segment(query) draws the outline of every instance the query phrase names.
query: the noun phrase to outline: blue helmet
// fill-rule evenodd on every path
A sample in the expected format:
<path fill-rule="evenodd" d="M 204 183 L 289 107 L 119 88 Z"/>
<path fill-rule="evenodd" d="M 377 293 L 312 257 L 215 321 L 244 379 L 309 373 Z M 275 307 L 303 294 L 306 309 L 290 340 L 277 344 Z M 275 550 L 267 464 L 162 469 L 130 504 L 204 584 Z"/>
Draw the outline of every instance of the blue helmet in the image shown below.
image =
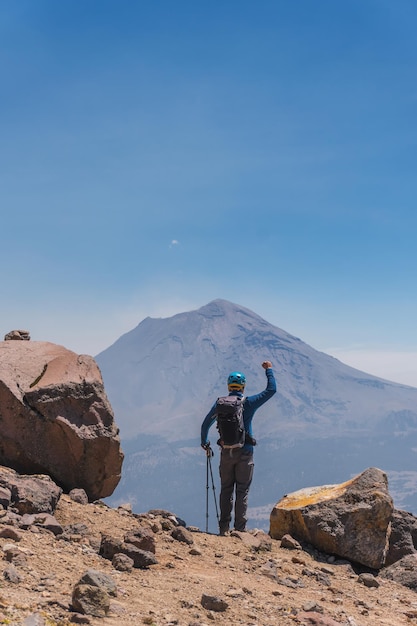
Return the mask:
<path fill-rule="evenodd" d="M 245 375 L 239 372 L 232 372 L 228 377 L 227 383 L 229 387 L 234 388 L 239 388 L 239 389 L 244 387 L 246 383 L 246 380 Z"/>

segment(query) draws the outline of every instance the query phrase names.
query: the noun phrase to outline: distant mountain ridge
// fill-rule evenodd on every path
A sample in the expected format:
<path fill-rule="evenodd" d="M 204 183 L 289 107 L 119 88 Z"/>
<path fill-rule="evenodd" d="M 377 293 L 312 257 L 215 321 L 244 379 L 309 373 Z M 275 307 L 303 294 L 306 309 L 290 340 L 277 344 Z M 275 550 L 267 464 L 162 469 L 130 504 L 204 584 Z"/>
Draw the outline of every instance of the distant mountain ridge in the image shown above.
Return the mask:
<path fill-rule="evenodd" d="M 407 410 L 407 419 L 417 426 L 417 389 L 383 380 L 350 367 L 330 356 L 315 350 L 297 338 L 274 326 L 244 307 L 222 300 L 215 300 L 195 311 L 178 314 L 166 319 L 147 318 L 96 357 L 104 378 L 106 389 L 119 422 L 122 438 L 130 439 L 140 435 L 157 435 L 175 441 L 196 436 L 200 422 L 216 397 L 226 392 L 226 381 L 229 371 L 242 370 L 247 376 L 247 394 L 256 393 L 265 387 L 265 376 L 260 364 L 266 358 L 272 360 L 279 390 L 273 400 L 264 407 L 256 429 L 259 437 L 272 437 L 277 434 L 300 435 L 308 425 L 309 436 L 328 436 L 329 432 L 370 431 L 382 422 L 388 428 L 390 420 L 404 420 L 403 411 Z"/>
<path fill-rule="evenodd" d="M 250 395 L 265 389 L 266 379 L 261 363 L 265 358 L 272 361 L 278 389 L 274 397 L 259 410 L 254 419 L 254 433 L 259 444 L 255 452 L 256 471 L 250 499 L 256 525 L 266 527 L 265 512 L 285 493 L 308 486 L 341 482 L 371 466 L 383 468 L 393 480 L 391 488 L 397 507 L 417 512 L 417 482 L 416 461 L 417 439 L 417 389 L 388 381 L 357 370 L 315 349 L 244 307 L 222 300 L 214 300 L 201 308 L 162 319 L 147 318 L 96 357 L 120 432 L 125 458 L 121 481 L 110 501 L 113 505 L 128 500 L 140 511 L 163 507 L 168 509 L 182 505 L 179 513 L 198 526 L 202 526 L 206 490 L 201 488 L 205 479 L 205 458 L 199 446 L 201 422 L 217 396 L 227 393 L 226 380 L 230 371 L 241 369 L 247 376 L 246 394 Z M 214 443 L 218 434 L 213 427 L 209 435 Z"/>

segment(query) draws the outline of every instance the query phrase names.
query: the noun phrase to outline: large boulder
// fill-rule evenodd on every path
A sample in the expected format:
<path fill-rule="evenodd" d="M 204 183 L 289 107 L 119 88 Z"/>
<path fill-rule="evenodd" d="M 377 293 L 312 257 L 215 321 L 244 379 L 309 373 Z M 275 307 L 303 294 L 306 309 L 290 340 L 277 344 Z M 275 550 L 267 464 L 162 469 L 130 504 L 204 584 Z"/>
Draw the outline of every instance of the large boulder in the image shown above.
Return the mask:
<path fill-rule="evenodd" d="M 273 508 L 270 518 L 270 534 L 272 538 L 279 539 L 288 533 L 300 541 L 308 543 L 325 553 L 339 556 L 375 569 L 381 568 L 384 564 L 388 547 L 393 509 L 393 503 L 388 491 L 387 475 L 379 469 L 371 468 L 343 484 L 306 488 L 283 497 Z"/>
<path fill-rule="evenodd" d="M 0 343 L 0 463 L 26 474 L 47 474 L 66 491 L 76 488 L 83 488 L 91 501 L 111 495 L 120 480 L 123 455 L 112 409 L 106 395 L 100 371 L 94 359 L 86 355 L 79 355 L 61 346 L 47 342 L 29 341 L 5 341 Z"/>

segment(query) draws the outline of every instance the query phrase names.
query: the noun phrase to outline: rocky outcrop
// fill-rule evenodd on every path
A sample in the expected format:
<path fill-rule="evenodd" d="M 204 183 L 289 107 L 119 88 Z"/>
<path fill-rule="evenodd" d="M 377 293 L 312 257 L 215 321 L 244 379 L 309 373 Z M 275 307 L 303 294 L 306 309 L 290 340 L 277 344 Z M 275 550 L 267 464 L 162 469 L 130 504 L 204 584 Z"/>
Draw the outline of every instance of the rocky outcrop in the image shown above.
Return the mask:
<path fill-rule="evenodd" d="M 386 567 L 400 560 L 404 557 L 416 553 L 417 539 L 417 518 L 410 513 L 402 510 L 394 510 L 391 521 L 391 533 L 389 541 L 389 547 L 385 562 Z"/>
<path fill-rule="evenodd" d="M 393 509 L 393 502 L 388 490 L 387 475 L 379 469 L 370 468 L 351 480 L 341 484 L 303 489 L 285 496 L 273 508 L 270 518 L 270 536 L 278 540 L 288 533 L 300 541 L 308 543 L 325 553 L 339 556 L 372 568 L 379 569 L 384 565 L 388 547 Z"/>
<path fill-rule="evenodd" d="M 13 340 L 20 340 L 29 341 L 30 339 L 30 335 L 29 331 L 25 330 L 12 330 L 4 336 L 4 340 L 6 341 Z"/>
<path fill-rule="evenodd" d="M 94 500 L 111 495 L 120 479 L 123 456 L 111 406 L 107 398 L 99 368 L 92 357 L 85 355 L 78 355 L 61 346 L 47 342 L 19 341 L 5 341 L 0 343 L 0 463 L 26 474 L 47 474 L 66 491 L 76 488 L 84 489 L 89 499 Z"/>
<path fill-rule="evenodd" d="M 300 624 L 320 626 L 407 626 L 417 618 L 416 602 L 415 557 L 408 555 L 397 564 L 402 566 L 368 574 L 345 560 L 339 560 L 292 541 L 271 540 L 267 554 L 247 538 L 259 538 L 262 532 L 257 530 L 220 537 L 180 523 L 178 516 L 163 510 L 135 515 L 127 504 L 114 509 L 101 502 L 81 504 L 63 493 L 55 509 L 55 523 L 48 514 L 19 515 L 10 509 L 0 511 L 0 558 L 1 568 L 0 623 L 31 626 L 106 623 L 122 626 L 141 624 L 185 624 L 195 626 L 217 622 L 226 624 Z M 173 527 L 192 532 L 193 544 L 173 538 Z M 135 546 L 151 539 L 158 557 Z M 106 538 L 106 553 L 101 552 Z"/>
<path fill-rule="evenodd" d="M 151 550 L 145 549 L 138 547 L 138 542 L 134 541 L 132 534 L 125 536 L 124 542 L 108 535 L 103 535 L 99 551 L 100 555 L 104 558 L 111 560 L 118 554 L 123 554 L 129 557 L 133 562 L 133 567 L 138 568 L 145 569 L 158 563 L 157 559 L 155 556 L 155 543 L 152 538 L 152 546 Z"/>
<path fill-rule="evenodd" d="M 20 475 L 12 469 L 0 466 L 0 490 L 4 494 L 1 502 L 2 508 L 6 510 L 10 507 L 20 515 L 42 513 L 53 513 L 62 493 L 62 489 L 55 484 L 48 475 Z"/>
<path fill-rule="evenodd" d="M 382 578 L 393 581 L 404 586 L 417 591 L 417 554 L 409 554 L 383 570 L 380 574 Z"/>

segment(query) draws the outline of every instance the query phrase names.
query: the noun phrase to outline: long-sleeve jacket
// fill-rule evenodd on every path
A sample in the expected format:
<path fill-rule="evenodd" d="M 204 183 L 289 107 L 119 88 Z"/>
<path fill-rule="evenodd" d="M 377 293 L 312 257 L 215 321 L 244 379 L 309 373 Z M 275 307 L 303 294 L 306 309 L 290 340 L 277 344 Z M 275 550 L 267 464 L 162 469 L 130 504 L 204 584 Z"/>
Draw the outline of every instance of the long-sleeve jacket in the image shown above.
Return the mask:
<path fill-rule="evenodd" d="M 272 368 L 267 368 L 265 371 L 267 379 L 267 385 L 264 391 L 254 395 L 245 398 L 243 415 L 245 431 L 249 436 L 253 437 L 252 428 L 252 421 L 256 410 L 273 396 L 276 392 L 276 383 Z M 204 445 L 208 443 L 208 433 L 210 428 L 216 420 L 216 403 L 214 403 L 204 420 L 201 427 L 201 444 Z M 253 452 L 253 446 L 246 442 L 243 449 L 249 452 Z M 228 394 L 233 395 L 243 396 L 241 392 L 233 391 Z"/>

